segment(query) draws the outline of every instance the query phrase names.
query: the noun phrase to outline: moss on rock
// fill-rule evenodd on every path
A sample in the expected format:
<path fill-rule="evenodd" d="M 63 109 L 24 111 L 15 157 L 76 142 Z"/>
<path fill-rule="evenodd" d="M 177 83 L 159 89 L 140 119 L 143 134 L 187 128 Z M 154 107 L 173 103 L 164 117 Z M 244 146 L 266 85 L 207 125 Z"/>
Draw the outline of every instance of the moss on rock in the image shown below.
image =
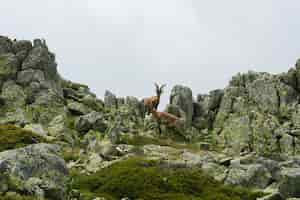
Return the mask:
<path fill-rule="evenodd" d="M 30 131 L 17 127 L 13 125 L 0 125 L 0 152 L 2 151 L 23 147 L 31 144 L 43 142 L 46 142 L 46 139 Z"/>

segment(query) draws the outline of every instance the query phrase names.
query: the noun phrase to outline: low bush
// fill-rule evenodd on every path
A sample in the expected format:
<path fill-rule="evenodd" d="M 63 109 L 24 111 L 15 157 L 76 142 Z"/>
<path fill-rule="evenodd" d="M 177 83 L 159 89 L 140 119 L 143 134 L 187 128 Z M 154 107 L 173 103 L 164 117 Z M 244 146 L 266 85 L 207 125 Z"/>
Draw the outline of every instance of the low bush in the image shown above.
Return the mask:
<path fill-rule="evenodd" d="M 13 125 L 0 125 L 0 152 L 2 151 L 23 147 L 32 144 L 43 142 L 48 142 L 43 137 L 36 134 L 30 131 L 17 127 Z"/>
<path fill-rule="evenodd" d="M 256 193 L 249 190 L 235 187 L 225 186 L 221 183 L 216 181 L 211 177 L 205 174 L 198 168 L 165 168 L 157 161 L 149 161 L 138 158 L 133 158 L 117 163 L 94 174 L 90 175 L 83 175 L 72 171 L 72 176 L 74 180 L 73 185 L 74 188 L 80 190 L 85 196 L 87 200 L 89 200 L 97 196 L 105 196 L 109 199 L 120 199 L 123 197 L 128 197 L 131 199 L 156 200 L 254 200 L 263 194 L 259 193 Z"/>

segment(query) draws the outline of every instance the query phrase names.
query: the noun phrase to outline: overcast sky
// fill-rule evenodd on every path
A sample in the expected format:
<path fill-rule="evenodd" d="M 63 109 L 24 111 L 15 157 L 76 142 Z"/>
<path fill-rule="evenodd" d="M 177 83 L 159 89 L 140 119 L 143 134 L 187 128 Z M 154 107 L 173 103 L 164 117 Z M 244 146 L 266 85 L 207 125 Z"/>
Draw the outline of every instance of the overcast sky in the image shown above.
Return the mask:
<path fill-rule="evenodd" d="M 224 88 L 227 84 L 230 77 L 238 72 L 245 72 L 249 70 L 264 71 L 275 73 L 286 71 L 295 64 L 296 59 L 300 57 L 300 0 L 251 0 L 245 1 L 235 0 L 90 0 L 10 0 L 1 2 L 0 13 L 0 34 L 21 39 L 45 38 L 50 48 L 56 55 L 60 73 L 67 79 L 88 84 L 93 92 L 102 97 L 106 88 L 120 96 L 126 96 L 130 95 L 140 97 L 150 96 L 154 94 L 154 82 L 166 83 L 168 86 L 163 102 L 167 102 L 170 90 L 175 84 L 181 84 L 191 87 L 195 96 L 199 93 L 205 93 L 211 89 Z"/>

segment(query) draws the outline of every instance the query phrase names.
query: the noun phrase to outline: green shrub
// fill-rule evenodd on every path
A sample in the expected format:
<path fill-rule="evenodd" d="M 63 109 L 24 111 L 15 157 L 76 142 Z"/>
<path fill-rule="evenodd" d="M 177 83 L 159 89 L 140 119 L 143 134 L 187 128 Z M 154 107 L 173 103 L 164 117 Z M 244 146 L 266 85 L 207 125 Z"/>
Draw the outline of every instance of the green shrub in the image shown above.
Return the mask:
<path fill-rule="evenodd" d="M 262 194 L 257 193 L 244 189 L 226 186 L 203 173 L 199 168 L 166 168 L 157 161 L 148 161 L 138 158 L 132 158 L 125 161 L 119 162 L 94 174 L 88 176 L 72 172 L 74 183 L 73 187 L 81 191 L 82 193 L 91 195 L 89 197 L 105 195 L 111 196 L 115 199 L 119 199 L 123 197 L 129 197 L 130 199 L 159 200 L 211 200 L 254 200 Z"/>
<path fill-rule="evenodd" d="M 30 131 L 17 127 L 13 125 L 0 125 L 0 152 L 3 151 L 11 149 L 19 148 L 28 145 L 41 142 L 47 142 L 43 137 L 36 134 Z"/>

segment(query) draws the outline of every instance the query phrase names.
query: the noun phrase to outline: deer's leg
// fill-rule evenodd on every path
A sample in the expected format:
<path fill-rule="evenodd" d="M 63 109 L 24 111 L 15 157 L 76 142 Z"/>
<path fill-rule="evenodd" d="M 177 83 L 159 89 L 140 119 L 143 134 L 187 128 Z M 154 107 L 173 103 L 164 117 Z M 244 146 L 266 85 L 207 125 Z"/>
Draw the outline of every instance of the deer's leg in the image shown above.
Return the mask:
<path fill-rule="evenodd" d="M 159 133 L 161 136 L 162 132 L 161 127 L 161 123 L 158 121 L 157 123 L 158 127 L 157 125 Z"/>

